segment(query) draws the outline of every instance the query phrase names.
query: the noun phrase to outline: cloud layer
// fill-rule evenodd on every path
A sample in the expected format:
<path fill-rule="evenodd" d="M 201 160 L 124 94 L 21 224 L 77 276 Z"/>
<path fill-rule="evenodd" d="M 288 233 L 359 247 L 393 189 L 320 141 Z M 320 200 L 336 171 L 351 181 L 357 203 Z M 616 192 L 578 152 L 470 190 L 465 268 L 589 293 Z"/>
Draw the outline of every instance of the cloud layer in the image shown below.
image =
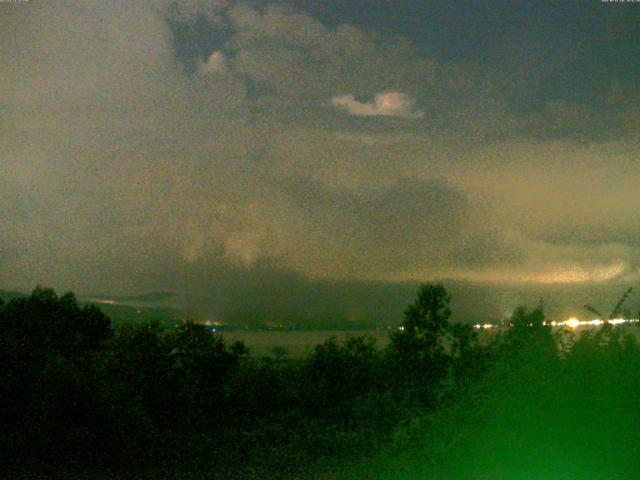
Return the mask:
<path fill-rule="evenodd" d="M 443 278 L 482 282 L 559 283 L 636 279 L 639 267 L 637 234 L 640 169 L 637 159 L 639 94 L 628 82 L 612 79 L 602 103 L 541 98 L 526 114 L 512 102 L 518 70 L 504 68 L 505 78 L 485 72 L 472 61 L 444 60 L 405 36 L 366 30 L 350 24 L 327 25 L 305 10 L 282 2 L 186 1 L 170 2 L 116 1 L 106 4 L 93 0 L 0 5 L 0 208 L 0 283 L 22 289 L 41 282 L 85 292 L 143 290 L 153 288 L 212 288 L 226 276 L 243 276 L 256 268 L 286 271 L 301 278 L 367 281 L 414 281 Z"/>
<path fill-rule="evenodd" d="M 343 109 L 352 115 L 363 116 L 393 116 L 414 119 L 424 117 L 424 112 L 414 109 L 415 101 L 405 94 L 400 92 L 391 91 L 376 94 L 373 100 L 365 103 L 357 101 L 353 95 L 343 95 L 332 97 L 332 104 L 337 108 Z"/>

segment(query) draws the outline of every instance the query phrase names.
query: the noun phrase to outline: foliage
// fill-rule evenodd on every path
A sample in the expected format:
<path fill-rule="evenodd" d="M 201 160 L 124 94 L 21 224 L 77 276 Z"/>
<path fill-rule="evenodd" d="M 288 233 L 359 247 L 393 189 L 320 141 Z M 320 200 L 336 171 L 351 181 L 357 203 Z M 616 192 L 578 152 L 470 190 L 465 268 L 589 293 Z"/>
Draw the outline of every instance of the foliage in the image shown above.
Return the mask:
<path fill-rule="evenodd" d="M 388 361 L 397 363 L 398 369 L 391 375 L 396 384 L 396 388 L 410 404 L 421 404 L 424 407 L 432 406 L 436 402 L 441 383 L 449 373 L 450 358 L 445 352 L 444 341 L 449 325 L 450 310 L 449 306 L 450 296 L 441 284 L 425 284 L 419 288 L 416 299 L 404 313 L 404 318 L 397 329 L 391 333 Z"/>
<path fill-rule="evenodd" d="M 392 348 L 401 355 L 417 353 L 427 357 L 431 357 L 442 351 L 440 340 L 448 326 L 448 320 L 451 314 L 449 306 L 450 296 L 442 285 L 425 284 L 419 289 L 416 300 L 404 313 L 404 319 L 397 330 L 392 335 Z"/>
<path fill-rule="evenodd" d="M 23 348 L 34 352 L 53 351 L 67 355 L 95 347 L 112 335 L 110 320 L 94 305 L 79 307 L 74 295 L 69 292 L 59 298 L 53 290 L 37 287 L 29 297 L 13 299 L 0 310 L 0 321 L 3 326 L 2 336 L 12 340 Z"/>
<path fill-rule="evenodd" d="M 58 297 L 53 290 L 38 288 L 28 297 L 12 299 L 0 307 L 0 464 L 10 469 L 8 475 L 75 478 L 358 478 L 510 478 L 556 476 L 555 465 L 569 465 L 578 478 L 597 470 L 602 478 L 613 478 L 615 471 L 581 455 L 584 449 L 596 458 L 602 451 L 624 472 L 633 472 L 631 458 L 638 458 L 640 418 L 634 406 L 640 401 L 640 350 L 633 336 L 611 325 L 575 336 L 556 337 L 546 323 L 543 306 L 515 309 L 506 332 L 485 338 L 467 324 L 450 323 L 449 295 L 442 285 L 422 285 L 386 349 L 380 349 L 367 337 L 353 337 L 344 342 L 328 339 L 302 359 L 288 358 L 282 348 L 269 357 L 250 356 L 242 343 L 230 345 L 206 326 L 188 322 L 167 328 L 155 323 L 121 325 L 113 332 L 109 320 L 95 307 L 79 307 L 72 293 Z M 623 453 L 611 447 L 624 441 Z"/>
<path fill-rule="evenodd" d="M 533 309 L 529 310 L 526 306 L 517 307 L 514 311 L 510 320 L 510 327 L 504 335 L 502 347 L 502 355 L 508 357 L 514 362 L 518 361 L 522 362 L 526 362 L 529 355 L 536 355 L 542 358 L 546 358 L 550 359 L 555 358 L 557 351 L 557 345 L 552 333 L 552 327 L 545 323 L 544 305 L 542 301 Z"/>

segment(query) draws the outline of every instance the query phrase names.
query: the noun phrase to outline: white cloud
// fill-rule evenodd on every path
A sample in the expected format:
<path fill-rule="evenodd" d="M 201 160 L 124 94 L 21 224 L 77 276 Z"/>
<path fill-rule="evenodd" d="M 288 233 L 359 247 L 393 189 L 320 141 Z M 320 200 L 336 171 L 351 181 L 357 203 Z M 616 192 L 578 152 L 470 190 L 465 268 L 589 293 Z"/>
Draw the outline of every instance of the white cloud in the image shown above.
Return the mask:
<path fill-rule="evenodd" d="M 236 75 L 250 80 L 257 86 L 261 102 L 279 106 L 282 112 L 292 112 L 291 105 L 298 102 L 307 113 L 310 105 L 321 106 L 338 92 L 367 92 L 371 85 L 379 86 L 381 92 L 395 91 L 416 94 L 415 88 L 418 84 L 431 91 L 436 91 L 438 65 L 430 59 L 417 54 L 410 42 L 400 37 L 384 37 L 374 32 L 347 25 L 331 28 L 310 15 L 274 5 L 258 9 L 243 3 L 229 9 L 228 18 L 234 33 L 225 45 L 225 52 L 230 52 L 227 58 L 228 66 Z M 318 115 L 322 114 L 321 107 L 312 112 Z"/>
<path fill-rule="evenodd" d="M 351 115 L 362 116 L 392 116 L 413 119 L 424 117 L 424 112 L 414 109 L 415 101 L 405 93 L 394 91 L 383 92 L 376 94 L 373 100 L 365 103 L 357 101 L 353 95 L 348 95 L 336 96 L 332 98 L 332 104 L 337 108 L 345 110 Z"/>
<path fill-rule="evenodd" d="M 226 59 L 223 53 L 219 51 L 214 51 L 209 57 L 206 62 L 204 62 L 199 65 L 198 72 L 202 74 L 210 74 L 225 73 L 227 70 Z"/>

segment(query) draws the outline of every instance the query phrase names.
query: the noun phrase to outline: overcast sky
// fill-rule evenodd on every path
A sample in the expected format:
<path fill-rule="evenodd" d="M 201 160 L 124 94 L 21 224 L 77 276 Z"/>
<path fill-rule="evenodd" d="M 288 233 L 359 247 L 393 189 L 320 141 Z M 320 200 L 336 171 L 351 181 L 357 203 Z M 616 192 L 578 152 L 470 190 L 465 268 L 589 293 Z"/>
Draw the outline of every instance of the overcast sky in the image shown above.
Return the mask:
<path fill-rule="evenodd" d="M 586 285 L 605 282 L 636 284 L 640 269 L 640 4 L 600 2 L 503 2 L 299 0 L 294 1 L 170 0 L 31 0 L 27 3 L 0 3 L 0 288 L 29 289 L 38 283 L 81 292 L 138 292 L 148 290 L 234 289 L 231 277 L 267 287 L 282 274 L 291 282 L 395 282 L 449 279 L 486 285 Z"/>

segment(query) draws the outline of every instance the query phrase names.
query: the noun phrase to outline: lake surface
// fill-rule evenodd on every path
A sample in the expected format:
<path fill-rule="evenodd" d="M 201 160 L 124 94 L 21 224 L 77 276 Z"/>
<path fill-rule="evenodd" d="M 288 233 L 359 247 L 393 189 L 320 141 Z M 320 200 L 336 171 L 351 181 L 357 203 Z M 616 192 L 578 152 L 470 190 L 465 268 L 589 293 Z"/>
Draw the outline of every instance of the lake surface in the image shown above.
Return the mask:
<path fill-rule="evenodd" d="M 285 349 L 289 357 L 302 357 L 311 352 L 315 346 L 334 336 L 340 343 L 351 337 L 365 336 L 374 340 L 377 348 L 383 348 L 389 344 L 389 331 L 385 329 L 369 329 L 367 330 L 356 330 L 290 331 L 252 331 L 248 330 L 226 331 L 219 333 L 227 343 L 231 343 L 237 340 L 242 341 L 250 350 L 250 354 L 254 356 L 273 356 L 273 348 L 280 347 Z M 628 325 L 621 325 L 614 328 L 633 334 L 640 343 L 640 332 L 639 323 Z M 482 329 L 478 331 L 481 342 L 489 339 L 504 329 L 497 328 L 488 330 Z M 573 331 L 577 337 L 588 331 L 597 331 L 599 326 L 579 326 L 573 329 L 568 329 L 567 333 Z M 563 327 L 554 327 L 555 333 Z"/>
<path fill-rule="evenodd" d="M 226 342 L 242 341 L 250 350 L 250 354 L 255 356 L 272 355 L 274 347 L 281 347 L 285 349 L 290 357 L 300 357 L 313 350 L 315 346 L 334 336 L 340 343 L 349 338 L 363 336 L 374 339 L 377 347 L 382 348 L 389 343 L 389 335 L 386 329 L 379 330 L 372 329 L 368 330 L 345 331 L 341 330 L 309 331 L 228 331 L 219 333 Z"/>

